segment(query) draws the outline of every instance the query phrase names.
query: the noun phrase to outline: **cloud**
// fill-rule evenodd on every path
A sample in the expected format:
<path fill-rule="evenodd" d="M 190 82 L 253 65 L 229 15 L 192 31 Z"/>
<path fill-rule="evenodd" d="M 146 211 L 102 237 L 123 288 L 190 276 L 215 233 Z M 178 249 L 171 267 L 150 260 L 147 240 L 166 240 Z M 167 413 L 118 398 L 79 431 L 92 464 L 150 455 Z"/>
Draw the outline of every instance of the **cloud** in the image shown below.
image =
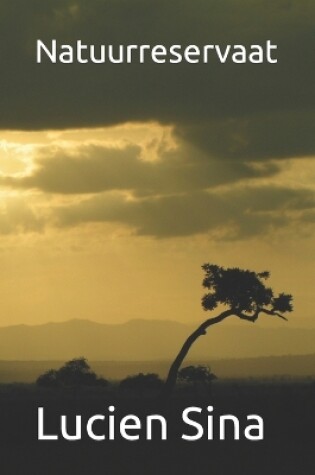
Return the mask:
<path fill-rule="evenodd" d="M 18 189 L 35 189 L 48 194 L 71 195 L 76 203 L 52 209 L 60 227 L 93 222 L 116 222 L 130 227 L 140 234 L 158 237 L 181 236 L 202 233 L 222 233 L 226 237 L 248 237 L 271 229 L 311 220 L 314 206 L 312 190 L 263 185 L 254 179 L 274 177 L 285 164 L 285 158 L 315 157 L 315 67 L 313 46 L 315 3 L 309 0 L 242 1 L 226 0 L 176 0 L 172 1 L 124 0 L 46 0 L 3 0 L 0 5 L 0 60 L 3 66 L 0 81 L 1 116 L 0 128 L 33 130 L 64 129 L 153 121 L 173 126 L 177 149 L 159 148 L 157 160 L 144 161 L 140 145 L 129 144 L 119 147 L 88 144 L 70 150 L 60 147 L 44 147 L 35 161 L 35 167 L 28 176 L 1 176 L 0 185 Z M 53 37 L 60 43 L 72 44 L 78 39 L 90 44 L 197 44 L 261 44 L 269 39 L 278 46 L 278 63 L 254 65 L 219 64 L 214 61 L 204 65 L 111 64 L 93 65 L 36 64 L 36 39 L 49 43 Z M 27 230 L 39 224 L 29 216 L 23 225 L 22 217 L 15 219 Z M 222 185 L 229 185 L 224 191 L 216 188 Z M 23 19 L 16 28 L 18 17 Z"/>
<path fill-rule="evenodd" d="M 223 239 L 242 239 L 263 234 L 268 234 L 272 229 L 287 226 L 293 221 L 303 222 L 303 211 L 308 217 L 310 210 L 315 209 L 315 193 L 310 190 L 294 190 L 286 188 L 265 187 L 258 188 L 249 187 L 220 192 L 198 192 L 187 194 L 159 197 L 148 197 L 141 199 L 129 199 L 118 193 L 107 193 L 83 200 L 79 203 L 55 210 L 59 226 L 65 227 L 94 222 L 112 222 L 126 225 L 134 229 L 137 234 L 153 236 L 159 238 L 185 236 L 203 233 L 213 233 Z"/>
<path fill-rule="evenodd" d="M 254 161 L 258 160 L 283 159 L 302 156 L 303 157 L 315 155 L 315 113 L 311 111 L 300 112 L 284 110 L 280 112 L 266 113 L 244 118 L 231 118 L 178 126 L 175 130 L 175 136 L 193 144 L 205 152 L 209 153 L 217 159 L 223 160 Z"/>
<path fill-rule="evenodd" d="M 1 184 L 12 187 L 29 190 L 34 188 L 42 192 L 41 197 L 45 201 L 47 194 L 55 194 L 56 198 L 50 203 L 46 203 L 50 210 L 46 217 L 46 224 L 64 228 L 73 227 L 90 223 L 110 223 L 120 226 L 126 226 L 137 234 L 162 238 L 209 234 L 215 239 L 245 239 L 262 234 L 268 234 L 273 230 L 311 222 L 310 217 L 315 208 L 315 194 L 313 189 L 280 186 L 278 176 L 273 186 L 269 180 L 282 169 L 274 162 L 255 163 L 232 159 L 212 160 L 206 152 L 179 139 L 177 148 L 168 148 L 162 140 L 158 147 L 158 157 L 151 161 L 144 160 L 141 147 L 130 143 L 120 146 L 93 144 L 80 145 L 74 148 L 45 146 L 40 149 L 32 174 L 22 177 L 2 177 Z"/>
<path fill-rule="evenodd" d="M 142 147 L 131 144 L 118 148 L 108 146 L 92 145 L 82 145 L 71 151 L 61 147 L 43 147 L 35 163 L 35 168 L 31 174 L 23 177 L 0 177 L 0 184 L 12 187 L 29 189 L 34 188 L 49 193 L 72 194 L 97 193 L 105 191 L 122 190 L 131 190 L 137 195 L 159 195 L 201 190 L 223 184 L 236 182 L 245 179 L 270 176 L 278 172 L 279 168 L 276 164 L 268 164 L 261 168 L 255 168 L 244 162 L 236 162 L 232 160 L 220 161 L 213 159 L 198 149 L 180 141 L 178 147 L 169 151 L 162 142 L 159 148 L 158 159 L 152 161 L 142 160 Z"/>
<path fill-rule="evenodd" d="M 8 198 L 3 201 L 0 211 L 0 235 L 6 235 L 31 232 L 39 232 L 43 230 L 44 226 L 44 220 L 37 215 L 30 206 L 28 206 L 21 198 Z"/>
<path fill-rule="evenodd" d="M 268 1 L 200 0 L 149 1 L 145 0 L 89 0 L 49 0 L 42 2 L 35 0 L 2 0 L 0 8 L 0 53 L 2 72 L 0 79 L 1 109 L 0 127 L 31 129 L 90 127 L 136 121 L 154 120 L 178 126 L 179 134 L 205 148 L 214 156 L 248 159 L 309 155 L 315 152 L 314 132 L 315 104 L 313 42 L 315 3 L 308 0 L 293 1 L 285 0 Z M 59 42 L 72 44 L 77 39 L 94 44 L 206 44 L 210 43 L 229 44 L 261 43 L 269 39 L 278 46 L 278 63 L 273 65 L 221 65 L 214 62 L 204 65 L 158 65 L 154 64 L 104 65 L 69 65 L 35 64 L 35 45 L 38 38 L 48 42 L 55 37 Z M 16 28 L 17 17 L 23 19 Z"/>

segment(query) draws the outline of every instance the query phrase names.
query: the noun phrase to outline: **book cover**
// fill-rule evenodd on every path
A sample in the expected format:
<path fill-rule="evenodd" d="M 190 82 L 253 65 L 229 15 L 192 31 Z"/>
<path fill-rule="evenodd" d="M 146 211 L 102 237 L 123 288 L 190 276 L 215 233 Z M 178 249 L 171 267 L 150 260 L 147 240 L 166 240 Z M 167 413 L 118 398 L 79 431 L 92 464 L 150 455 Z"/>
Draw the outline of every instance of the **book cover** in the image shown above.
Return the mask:
<path fill-rule="evenodd" d="M 315 3 L 306 0 L 0 0 L 0 286 L 1 300 L 0 341 L 0 462 L 5 475 L 144 474 L 311 474 L 315 424 L 314 215 L 315 87 Z"/>

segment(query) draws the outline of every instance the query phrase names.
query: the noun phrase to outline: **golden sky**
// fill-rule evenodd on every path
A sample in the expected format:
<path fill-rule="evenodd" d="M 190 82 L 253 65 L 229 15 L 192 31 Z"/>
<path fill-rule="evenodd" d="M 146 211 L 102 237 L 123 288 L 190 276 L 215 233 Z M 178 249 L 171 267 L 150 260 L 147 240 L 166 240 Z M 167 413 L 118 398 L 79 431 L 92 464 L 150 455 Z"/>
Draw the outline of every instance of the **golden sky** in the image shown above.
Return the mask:
<path fill-rule="evenodd" d="M 32 324 L 81 318 L 104 322 L 123 322 L 133 318 L 170 319 L 186 322 L 200 321 L 204 316 L 200 303 L 202 275 L 201 266 L 204 262 L 271 272 L 270 284 L 275 290 L 293 293 L 295 312 L 289 317 L 291 326 L 314 326 L 315 120 L 315 66 L 312 39 L 314 29 L 315 5 L 307 0 L 296 2 L 270 1 L 201 0 L 164 2 L 97 0 L 7 1 L 0 4 L 0 104 L 0 291 L 2 308 L 0 325 Z M 78 39 L 94 44 L 264 44 L 268 38 L 278 45 L 278 64 L 242 65 L 225 64 L 189 65 L 126 64 L 84 65 L 36 64 L 36 41 L 39 37 L 46 42 L 56 37 L 60 43 L 70 43 Z"/>
<path fill-rule="evenodd" d="M 272 283 L 278 291 L 285 290 L 294 294 L 296 311 L 291 315 L 291 324 L 295 326 L 314 325 L 313 310 L 314 243 L 311 223 L 303 222 L 305 211 L 300 208 L 314 189 L 315 166 L 312 157 L 282 160 L 276 173 L 270 176 L 244 177 L 233 182 L 204 187 L 203 176 L 206 169 L 212 180 L 222 172 L 215 161 L 208 170 L 194 151 L 174 136 L 171 127 L 150 123 L 143 123 L 104 128 L 37 132 L 2 131 L 0 144 L 1 188 L 0 243 L 2 312 L 1 325 L 24 323 L 33 324 L 77 318 L 85 318 L 103 322 L 122 322 L 134 318 L 173 319 L 184 322 L 198 321 L 204 316 L 200 305 L 202 273 L 200 265 L 208 261 L 227 266 L 238 266 L 260 271 L 268 268 L 272 273 Z M 261 194 L 271 195 L 271 203 L 266 203 Z M 188 173 L 181 173 L 184 167 L 189 167 Z M 198 170 L 192 170 L 198 159 Z M 78 190 L 66 190 L 77 185 Z"/>

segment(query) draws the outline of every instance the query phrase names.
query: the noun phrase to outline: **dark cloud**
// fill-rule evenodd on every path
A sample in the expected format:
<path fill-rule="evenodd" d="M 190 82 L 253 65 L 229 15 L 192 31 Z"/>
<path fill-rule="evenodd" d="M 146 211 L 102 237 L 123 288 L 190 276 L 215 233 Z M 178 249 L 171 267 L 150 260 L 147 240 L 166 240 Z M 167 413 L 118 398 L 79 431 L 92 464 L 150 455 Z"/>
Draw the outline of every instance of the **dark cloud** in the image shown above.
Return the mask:
<path fill-rule="evenodd" d="M 176 151 L 160 150 L 159 160 L 149 163 L 140 159 L 141 149 L 133 144 L 121 149 L 88 145 L 80 147 L 75 155 L 60 149 L 44 149 L 31 176 L 1 179 L 1 185 L 66 194 L 97 194 L 76 204 L 55 210 L 59 226 L 71 226 L 87 222 L 117 222 L 132 227 L 137 233 L 159 237 L 192 235 L 197 233 L 229 231 L 225 236 L 246 237 L 305 218 L 311 221 L 314 204 L 311 191 L 272 187 L 240 188 L 231 185 L 243 179 L 272 176 L 280 169 L 278 159 L 315 155 L 315 63 L 314 59 L 315 29 L 315 3 L 311 0 L 256 0 L 194 0 L 27 0 L 2 0 L 0 4 L 0 98 L 1 104 L 0 129 L 38 129 L 105 126 L 132 121 L 155 121 L 172 125 L 180 147 Z M 95 65 L 36 64 L 35 49 L 37 38 L 49 43 L 54 37 L 61 43 L 73 44 L 78 39 L 90 44 L 197 44 L 262 44 L 268 39 L 278 46 L 278 64 L 251 65 L 219 64 L 214 61 L 204 65 L 113 64 Z M 230 190 L 223 193 L 213 188 L 223 184 L 231 184 Z M 131 191 L 134 199 L 125 199 L 125 190 Z M 32 223 L 31 216 L 24 222 Z"/>
<path fill-rule="evenodd" d="M 268 164 L 261 168 L 255 168 L 244 162 L 236 162 L 232 160 L 219 161 L 211 159 L 201 151 L 186 144 L 180 143 L 178 149 L 170 151 L 161 146 L 159 152 L 159 160 L 145 161 L 141 159 L 141 147 L 133 145 L 128 145 L 121 149 L 103 146 L 87 145 L 78 147 L 76 151 L 70 153 L 60 148 L 45 148 L 36 162 L 36 168 L 31 175 L 17 178 L 7 177 L 0 178 L 0 184 L 20 188 L 35 188 L 45 192 L 67 194 L 95 193 L 114 190 L 131 190 L 138 195 L 159 195 L 201 190 L 218 185 L 235 182 L 245 178 L 254 178 L 273 175 L 279 170 L 276 164 Z"/>
<path fill-rule="evenodd" d="M 66 205 L 53 209 L 49 221 L 60 227 L 71 227 L 87 223 L 114 223 L 130 227 L 137 234 L 163 238 L 208 233 L 223 239 L 243 239 L 296 223 L 310 222 L 310 216 L 315 208 L 315 193 L 308 189 L 296 189 L 278 186 L 262 186 L 259 181 L 252 183 L 250 179 L 274 175 L 278 170 L 278 166 L 268 162 L 255 164 L 238 160 L 210 160 L 204 152 L 179 141 L 179 148 L 170 150 L 159 145 L 159 159 L 145 162 L 141 157 L 142 147 L 127 144 L 123 148 L 95 145 L 83 145 L 70 152 L 60 148 L 43 147 L 32 174 L 25 177 L 2 177 L 1 183 L 12 187 L 35 188 L 47 193 L 78 195 L 74 204 Z M 83 199 L 84 193 L 93 196 Z"/>
<path fill-rule="evenodd" d="M 315 92 L 314 31 L 315 5 L 313 1 L 267 0 L 234 2 L 236 0 L 157 0 L 32 0 L 2 0 L 0 7 L 0 59 L 2 64 L 0 81 L 1 107 L 0 127 L 34 129 L 91 126 L 154 119 L 164 123 L 178 124 L 180 133 L 221 156 L 264 157 L 279 157 L 314 153 L 314 118 Z M 159 65 L 155 64 L 111 65 L 69 65 L 35 64 L 35 41 L 39 38 L 46 42 L 56 37 L 60 43 L 73 43 L 77 38 L 88 43 L 123 44 L 242 44 L 261 43 L 268 39 L 278 45 L 278 65 L 219 65 L 214 62 L 207 65 Z"/>
<path fill-rule="evenodd" d="M 277 159 L 302 156 L 312 156 L 315 152 L 315 115 L 313 111 L 294 112 L 285 110 L 284 111 L 254 116 L 255 117 L 225 119 L 180 126 L 175 129 L 175 133 L 178 137 L 194 144 L 205 152 L 211 153 L 213 157 L 223 160 L 241 160 L 246 161 L 270 159 Z"/>
<path fill-rule="evenodd" d="M 270 230 L 289 225 L 292 221 L 303 222 L 303 210 L 308 216 L 311 209 L 315 207 L 315 193 L 307 190 L 294 190 L 286 188 L 270 187 L 253 188 L 249 187 L 222 192 L 199 192 L 187 194 L 131 200 L 119 194 L 105 194 L 93 197 L 71 206 L 59 208 L 56 212 L 59 226 L 74 226 L 79 224 L 95 222 L 113 222 L 129 226 L 134 229 L 137 234 L 153 236 L 159 238 L 185 236 L 202 233 L 219 233 L 222 239 L 242 239 L 263 234 L 267 234 Z M 298 215 L 294 219 L 291 215 L 298 211 Z"/>

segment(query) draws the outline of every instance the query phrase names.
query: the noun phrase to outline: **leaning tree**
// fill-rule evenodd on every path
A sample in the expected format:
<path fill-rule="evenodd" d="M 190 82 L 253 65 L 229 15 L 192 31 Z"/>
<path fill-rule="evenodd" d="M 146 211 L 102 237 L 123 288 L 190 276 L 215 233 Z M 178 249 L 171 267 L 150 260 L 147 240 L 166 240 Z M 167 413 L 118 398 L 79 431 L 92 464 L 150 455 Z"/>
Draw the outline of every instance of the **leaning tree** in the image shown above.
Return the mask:
<path fill-rule="evenodd" d="M 235 316 L 243 320 L 254 322 L 258 319 L 259 315 L 263 314 L 287 320 L 283 314 L 293 310 L 292 303 L 292 295 L 281 293 L 276 296 L 271 288 L 267 287 L 265 282 L 270 276 L 268 271 L 257 273 L 252 271 L 235 268 L 226 268 L 215 265 L 205 264 L 201 267 L 205 273 L 202 285 L 207 289 L 207 293 L 202 297 L 202 308 L 207 311 L 212 311 L 219 306 L 226 307 L 218 316 L 206 320 L 187 338 L 172 364 L 163 388 L 163 393 L 164 397 L 168 397 L 171 393 L 176 383 L 178 373 L 183 361 L 193 344 L 200 336 L 205 335 L 207 330 L 210 326 L 221 322 L 231 316 Z"/>

